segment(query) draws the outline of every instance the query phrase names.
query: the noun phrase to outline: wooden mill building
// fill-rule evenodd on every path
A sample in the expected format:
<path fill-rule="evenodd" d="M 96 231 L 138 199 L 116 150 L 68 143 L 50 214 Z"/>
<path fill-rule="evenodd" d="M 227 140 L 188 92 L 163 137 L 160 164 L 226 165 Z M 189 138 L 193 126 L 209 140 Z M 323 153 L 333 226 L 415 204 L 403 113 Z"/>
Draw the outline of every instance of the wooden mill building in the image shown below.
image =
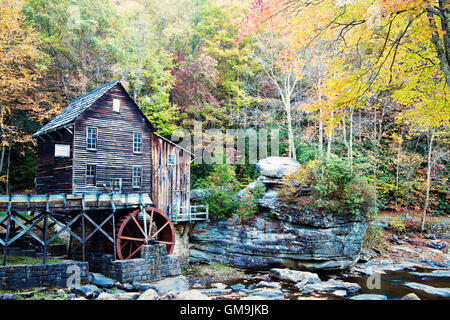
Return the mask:
<path fill-rule="evenodd" d="M 0 246 L 4 253 L 3 264 L 5 265 L 8 251 L 26 235 L 37 245 L 42 247 L 42 255 L 44 264 L 48 248 L 64 231 L 69 234 L 67 255 L 84 260 L 111 255 L 111 261 L 122 260 L 131 260 L 139 257 L 143 248 L 156 243 L 165 246 L 168 255 L 174 253 L 175 260 L 166 259 L 166 267 L 173 264 L 167 261 L 188 260 L 188 233 L 194 221 L 208 220 L 208 206 L 190 206 L 190 166 L 192 154 L 156 133 L 156 129 L 119 81 L 115 80 L 99 87 L 77 98 L 58 115 L 36 132 L 33 136 L 37 141 L 36 194 L 18 195 L 0 195 L 0 225 L 6 232 L 0 234 Z M 202 207 L 206 208 L 205 213 L 197 210 Z M 53 227 L 59 227 L 58 231 L 51 232 Z"/>
<path fill-rule="evenodd" d="M 191 153 L 155 133 L 156 129 L 128 93 L 119 81 L 115 80 L 99 87 L 84 95 L 77 98 L 57 116 L 33 135 L 38 141 L 37 151 L 36 190 L 37 194 L 62 194 L 107 193 L 111 192 L 129 194 L 141 193 L 150 195 L 153 205 L 169 215 L 182 216 L 188 214 L 190 193 L 190 169 Z"/>

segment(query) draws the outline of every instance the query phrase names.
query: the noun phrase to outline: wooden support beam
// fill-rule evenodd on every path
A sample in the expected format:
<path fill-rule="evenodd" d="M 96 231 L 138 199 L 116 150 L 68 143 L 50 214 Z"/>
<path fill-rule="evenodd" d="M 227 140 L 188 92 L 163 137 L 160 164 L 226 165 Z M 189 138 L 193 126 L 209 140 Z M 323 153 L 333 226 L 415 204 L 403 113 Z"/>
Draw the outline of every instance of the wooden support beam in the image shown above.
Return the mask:
<path fill-rule="evenodd" d="M 44 215 L 44 236 L 43 243 L 44 241 L 43 250 L 43 264 L 46 264 L 47 246 L 48 227 L 48 212 L 45 212 Z"/>
<path fill-rule="evenodd" d="M 5 245 L 3 259 L 3 266 L 5 266 L 7 261 L 7 255 L 8 247 L 7 249 L 9 236 L 10 231 L 11 217 L 11 212 L 8 212 L 8 221 L 7 230 L 5 238 Z"/>

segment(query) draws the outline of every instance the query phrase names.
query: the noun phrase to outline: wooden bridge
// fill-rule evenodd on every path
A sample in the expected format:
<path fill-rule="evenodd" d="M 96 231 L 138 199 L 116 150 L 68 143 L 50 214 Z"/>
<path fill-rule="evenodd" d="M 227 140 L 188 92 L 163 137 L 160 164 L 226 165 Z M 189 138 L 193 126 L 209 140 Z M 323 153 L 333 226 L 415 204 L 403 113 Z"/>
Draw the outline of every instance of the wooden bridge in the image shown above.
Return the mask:
<path fill-rule="evenodd" d="M 87 194 L 27 195 L 0 195 L 0 226 L 5 232 L 0 238 L 0 246 L 4 247 L 3 265 L 6 263 L 7 253 L 7 248 L 21 237 L 27 234 L 43 247 L 43 263 L 46 262 L 47 247 L 64 232 L 69 233 L 70 237 L 79 241 L 82 246 L 82 260 L 85 261 L 85 243 L 97 233 L 101 233 L 113 246 L 115 260 L 118 255 L 122 260 L 122 248 L 134 246 L 133 252 L 137 253 L 141 246 L 153 240 L 166 244 L 170 254 L 175 243 L 175 237 L 172 224 L 183 222 L 196 222 L 209 219 L 208 206 L 191 206 L 178 211 L 168 209 L 168 214 L 152 206 L 153 204 L 148 194 L 85 193 Z M 72 229 L 75 223 L 81 226 L 81 232 L 75 233 Z M 49 230 L 56 226 L 60 227 L 56 233 L 49 236 Z M 90 224 L 93 228 L 90 233 L 86 233 L 86 223 Z M 138 233 L 124 234 L 130 228 Z M 125 259 L 132 258 L 128 255 Z"/>

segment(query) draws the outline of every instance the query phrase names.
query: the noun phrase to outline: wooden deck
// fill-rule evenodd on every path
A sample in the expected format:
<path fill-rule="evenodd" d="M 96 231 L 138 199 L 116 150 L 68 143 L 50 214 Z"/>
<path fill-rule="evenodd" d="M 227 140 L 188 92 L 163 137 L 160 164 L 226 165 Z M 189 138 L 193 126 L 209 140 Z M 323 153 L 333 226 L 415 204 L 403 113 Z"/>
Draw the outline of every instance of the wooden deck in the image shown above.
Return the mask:
<path fill-rule="evenodd" d="M 68 194 L 46 195 L 37 195 L 33 194 L 25 195 L 0 195 L 0 213 L 4 213 L 12 211 L 20 212 L 35 211 L 43 211 L 59 213 L 74 211 L 92 211 L 99 210 L 114 211 L 124 209 L 153 206 L 153 203 L 148 194 L 119 194 L 97 193 L 88 193 L 84 194 Z M 194 205 L 196 206 L 181 207 L 177 210 L 173 209 L 169 209 L 168 215 L 173 223 L 186 222 L 209 221 L 209 209 L 207 205 Z"/>
<path fill-rule="evenodd" d="M 56 212 L 81 210 L 85 211 L 96 210 L 105 210 L 109 209 L 113 210 L 153 205 L 148 194 L 126 194 L 88 193 L 86 194 L 68 194 L 46 195 L 36 195 L 32 194 L 26 195 L 0 195 L 0 212 L 19 211 L 52 211 Z"/>

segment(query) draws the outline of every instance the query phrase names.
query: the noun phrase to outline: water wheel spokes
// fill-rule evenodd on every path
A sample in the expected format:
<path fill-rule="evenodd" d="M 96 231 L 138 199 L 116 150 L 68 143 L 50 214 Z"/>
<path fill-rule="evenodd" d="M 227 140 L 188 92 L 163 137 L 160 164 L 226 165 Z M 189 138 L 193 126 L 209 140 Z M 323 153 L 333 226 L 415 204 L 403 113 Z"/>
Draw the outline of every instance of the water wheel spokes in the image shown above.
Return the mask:
<path fill-rule="evenodd" d="M 125 260 L 138 257 L 138 254 L 146 242 L 145 223 L 146 221 L 148 233 L 147 240 L 149 241 L 153 240 L 166 245 L 167 254 L 171 254 L 173 250 L 175 242 L 175 236 L 173 224 L 165 213 L 156 208 L 148 207 L 146 210 L 147 212 L 145 217 L 139 208 L 121 219 L 118 230 L 116 240 L 117 255 L 120 260 Z"/>

